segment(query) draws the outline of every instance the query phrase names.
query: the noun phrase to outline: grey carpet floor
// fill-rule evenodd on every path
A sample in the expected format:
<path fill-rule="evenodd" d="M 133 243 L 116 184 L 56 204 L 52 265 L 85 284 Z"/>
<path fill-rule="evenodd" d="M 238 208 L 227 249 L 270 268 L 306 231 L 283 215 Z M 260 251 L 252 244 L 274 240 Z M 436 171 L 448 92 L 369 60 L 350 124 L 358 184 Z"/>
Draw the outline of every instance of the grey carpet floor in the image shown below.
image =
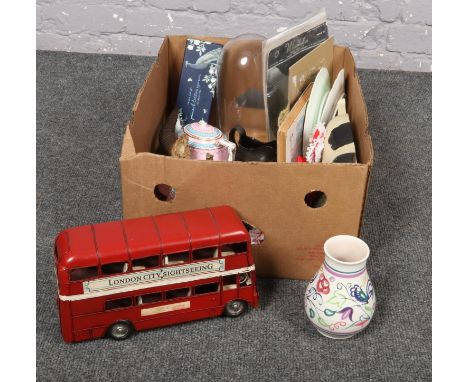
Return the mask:
<path fill-rule="evenodd" d="M 320 336 L 309 324 L 303 310 L 304 281 L 260 279 L 261 307 L 236 320 L 217 318 L 143 332 L 123 343 L 105 339 L 67 345 L 61 339 L 55 301 L 56 291 L 52 253 L 54 236 L 61 230 L 70 226 L 121 218 L 118 160 L 122 135 L 135 97 L 153 59 L 146 57 L 93 55 L 49 52 L 37 52 L 37 378 L 41 381 L 226 381 L 237 380 L 286 381 L 410 381 L 431 380 L 431 74 L 363 70 L 359 72 L 368 107 L 371 133 L 375 150 L 375 164 L 371 179 L 362 233 L 371 248 L 369 271 L 377 292 L 378 309 L 373 321 L 366 331 L 349 340 L 333 341 Z"/>

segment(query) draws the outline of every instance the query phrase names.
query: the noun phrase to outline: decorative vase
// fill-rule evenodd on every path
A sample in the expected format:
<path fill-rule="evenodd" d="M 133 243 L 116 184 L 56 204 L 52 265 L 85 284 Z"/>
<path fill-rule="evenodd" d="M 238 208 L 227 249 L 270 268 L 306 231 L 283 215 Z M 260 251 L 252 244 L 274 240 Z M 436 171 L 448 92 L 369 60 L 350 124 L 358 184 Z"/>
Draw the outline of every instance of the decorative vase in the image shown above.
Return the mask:
<path fill-rule="evenodd" d="M 369 248 L 366 243 L 357 237 L 346 235 L 339 235 L 329 238 L 324 245 L 325 258 L 323 263 L 308 285 L 305 294 L 305 308 L 307 316 L 318 331 L 324 336 L 335 339 L 342 339 L 349 338 L 360 332 L 369 325 L 375 310 L 376 302 L 375 292 L 367 271 L 366 264 L 369 254 Z"/>

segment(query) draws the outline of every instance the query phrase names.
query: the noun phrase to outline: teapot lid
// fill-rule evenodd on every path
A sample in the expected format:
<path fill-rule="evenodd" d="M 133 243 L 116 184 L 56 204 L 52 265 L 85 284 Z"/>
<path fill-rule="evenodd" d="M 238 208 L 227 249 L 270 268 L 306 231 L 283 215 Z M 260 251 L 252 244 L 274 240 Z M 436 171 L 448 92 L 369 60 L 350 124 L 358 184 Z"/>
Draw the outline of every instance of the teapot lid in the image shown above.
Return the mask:
<path fill-rule="evenodd" d="M 196 122 L 188 124 L 184 126 L 184 132 L 191 138 L 196 140 L 211 141 L 215 141 L 220 139 L 224 134 L 217 128 L 203 121 L 199 121 L 201 122 Z"/>

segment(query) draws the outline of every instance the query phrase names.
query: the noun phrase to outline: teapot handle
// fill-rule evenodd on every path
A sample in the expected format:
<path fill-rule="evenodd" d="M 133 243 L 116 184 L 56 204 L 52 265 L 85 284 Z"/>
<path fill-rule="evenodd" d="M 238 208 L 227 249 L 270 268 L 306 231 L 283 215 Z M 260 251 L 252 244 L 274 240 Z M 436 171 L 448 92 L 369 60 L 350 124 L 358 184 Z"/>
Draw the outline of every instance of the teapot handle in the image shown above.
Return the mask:
<path fill-rule="evenodd" d="M 226 139 L 224 139 L 219 141 L 219 144 L 225 147 L 227 147 L 228 151 L 228 161 L 233 161 L 235 157 L 236 149 L 236 144 Z"/>

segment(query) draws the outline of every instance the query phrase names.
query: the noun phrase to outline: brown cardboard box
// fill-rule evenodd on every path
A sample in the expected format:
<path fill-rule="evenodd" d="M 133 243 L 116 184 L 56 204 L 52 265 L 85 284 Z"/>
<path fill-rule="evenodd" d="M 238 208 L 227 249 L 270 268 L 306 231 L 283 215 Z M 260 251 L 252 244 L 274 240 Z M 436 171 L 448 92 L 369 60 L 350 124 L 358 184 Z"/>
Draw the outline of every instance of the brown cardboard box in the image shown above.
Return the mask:
<path fill-rule="evenodd" d="M 174 158 L 150 153 L 153 142 L 158 142 L 158 127 L 162 119 L 174 106 L 184 51 L 186 36 L 170 36 L 165 39 L 134 104 L 132 118 L 129 122 L 124 136 L 120 161 L 124 218 L 130 218 L 226 204 L 233 206 L 239 213 L 242 219 L 259 228 L 265 233 L 265 242 L 253 247 L 258 275 L 265 276 L 298 279 L 310 279 L 323 260 L 323 242 L 331 236 L 338 234 L 359 235 L 373 156 L 372 144 L 368 131 L 368 120 L 366 107 L 350 50 L 339 46 L 334 46 L 333 80 L 341 68 L 345 67 L 348 110 L 352 122 L 359 164 L 256 163 L 199 161 Z M 155 186 L 159 184 L 166 184 L 175 188 L 175 200 L 162 202 L 155 197 Z M 326 196 L 326 203 L 321 208 L 309 208 L 305 202 L 305 196 L 312 191 L 322 191 Z M 225 43 L 227 39 L 207 37 L 198 37 L 209 41 Z"/>

